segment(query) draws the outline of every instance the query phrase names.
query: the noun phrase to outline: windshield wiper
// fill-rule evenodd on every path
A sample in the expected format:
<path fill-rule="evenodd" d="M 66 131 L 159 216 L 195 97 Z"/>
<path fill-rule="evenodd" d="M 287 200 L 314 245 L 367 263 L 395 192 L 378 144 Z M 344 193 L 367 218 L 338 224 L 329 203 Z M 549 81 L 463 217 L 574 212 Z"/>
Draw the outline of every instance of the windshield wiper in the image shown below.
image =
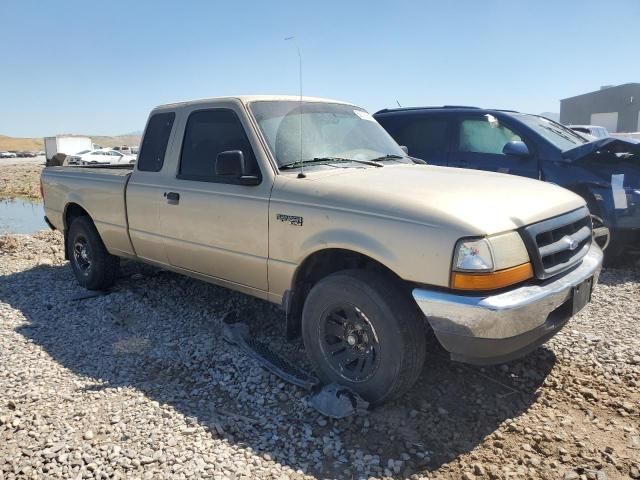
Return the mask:
<path fill-rule="evenodd" d="M 316 157 L 309 160 L 292 162 L 280 166 L 279 170 L 298 168 L 308 164 L 328 164 L 335 163 L 350 162 L 364 164 L 377 167 L 383 167 L 383 165 L 374 161 L 360 160 L 351 159 L 339 157 Z"/>
<path fill-rule="evenodd" d="M 392 154 L 388 154 L 390 155 L 386 155 L 372 159 L 371 161 L 380 161 L 391 160 L 396 161 L 399 163 L 406 163 L 399 161 L 403 159 L 407 159 L 416 164 L 428 164 L 424 160 L 408 156 L 403 156 Z"/>
<path fill-rule="evenodd" d="M 540 125 L 541 127 L 546 129 L 570 142 L 575 143 L 575 137 L 569 135 L 568 133 L 561 130 L 552 126 L 544 125 Z M 587 143 L 589 142 L 583 141 L 583 143 Z M 579 145 L 581 144 L 577 144 L 575 145 Z"/>
<path fill-rule="evenodd" d="M 390 160 L 397 161 L 401 160 L 406 157 L 394 154 L 388 154 L 378 157 L 377 157 L 371 160 L 376 162 Z"/>

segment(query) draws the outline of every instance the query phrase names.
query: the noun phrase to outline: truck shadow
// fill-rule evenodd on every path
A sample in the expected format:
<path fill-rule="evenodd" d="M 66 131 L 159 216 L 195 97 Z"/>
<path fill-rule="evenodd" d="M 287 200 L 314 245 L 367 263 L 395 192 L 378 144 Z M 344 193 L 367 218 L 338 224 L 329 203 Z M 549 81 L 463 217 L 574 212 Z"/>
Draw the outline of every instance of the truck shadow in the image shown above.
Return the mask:
<path fill-rule="evenodd" d="M 282 337 L 283 313 L 268 303 L 181 276 L 130 264 L 124 270 L 124 276 L 109 295 L 72 301 L 74 295 L 82 294 L 67 266 L 40 266 L 4 277 L 0 289 L 0 300 L 21 311 L 28 322 L 17 331 L 30 341 L 42 347 L 52 359 L 87 381 L 84 390 L 134 387 L 162 405 L 169 405 L 207 429 L 210 435 L 271 456 L 276 462 L 321 478 L 361 476 L 365 464 L 374 466 L 370 473 L 400 477 L 431 471 L 475 448 L 504 421 L 519 416 L 536 401 L 536 392 L 556 362 L 554 354 L 543 346 L 524 359 L 505 366 L 481 369 L 450 362 L 435 340 L 429 339 L 429 353 L 421 379 L 408 395 L 395 402 L 373 409 L 368 415 L 339 420 L 326 420 L 304 403 L 305 392 L 268 373 L 221 338 L 222 316 L 231 309 L 241 309 L 255 336 L 301 366 L 308 368 L 300 341 L 288 343 Z M 34 302 L 30 291 L 39 290 L 44 301 Z"/>
<path fill-rule="evenodd" d="M 619 266 L 603 268 L 599 277 L 598 283 L 604 285 L 613 286 L 620 285 L 624 283 L 633 282 L 637 281 L 640 274 L 640 256 L 636 262 L 631 261 L 628 265 L 619 265 Z"/>

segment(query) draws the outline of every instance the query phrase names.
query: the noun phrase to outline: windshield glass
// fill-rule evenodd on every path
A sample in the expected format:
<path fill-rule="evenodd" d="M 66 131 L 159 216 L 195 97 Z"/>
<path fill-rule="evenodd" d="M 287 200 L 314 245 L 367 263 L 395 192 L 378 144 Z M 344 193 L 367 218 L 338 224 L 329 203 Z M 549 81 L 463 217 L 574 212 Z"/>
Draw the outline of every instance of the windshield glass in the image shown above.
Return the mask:
<path fill-rule="evenodd" d="M 283 101 L 258 101 L 250 104 L 250 108 L 279 167 L 298 163 L 301 158 L 305 160 L 337 158 L 359 161 L 379 160 L 383 157 L 392 156 L 395 161 L 411 163 L 403 151 L 380 125 L 365 111 L 354 106 L 330 103 L 310 102 Z M 302 137 L 299 131 L 302 127 Z"/>
<path fill-rule="evenodd" d="M 572 130 L 557 123 L 543 117 L 532 115 L 523 114 L 516 117 L 521 121 L 549 141 L 563 152 L 574 148 L 587 142 L 588 141 Z"/>

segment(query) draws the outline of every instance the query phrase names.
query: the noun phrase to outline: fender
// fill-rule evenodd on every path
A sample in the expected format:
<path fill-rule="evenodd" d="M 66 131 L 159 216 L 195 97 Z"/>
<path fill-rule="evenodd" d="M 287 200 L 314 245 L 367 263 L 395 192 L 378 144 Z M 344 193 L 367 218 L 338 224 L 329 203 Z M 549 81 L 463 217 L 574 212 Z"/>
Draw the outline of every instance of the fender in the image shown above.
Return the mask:
<path fill-rule="evenodd" d="M 65 197 L 64 204 L 63 219 L 65 236 L 69 226 L 67 223 L 67 215 L 68 209 L 71 204 L 76 204 L 88 213 L 93 220 L 93 216 L 90 210 L 85 207 L 82 203 L 80 196 L 77 192 L 72 191 L 67 193 Z"/>
<path fill-rule="evenodd" d="M 306 239 L 301 247 L 302 255 L 298 258 L 296 263 L 299 267 L 307 258 L 321 250 L 332 249 L 342 249 L 352 251 L 369 257 L 384 265 L 391 270 L 394 270 L 390 267 L 397 261 L 397 257 L 395 253 L 373 237 L 362 232 L 358 232 L 346 229 L 332 229 L 319 232 Z"/>

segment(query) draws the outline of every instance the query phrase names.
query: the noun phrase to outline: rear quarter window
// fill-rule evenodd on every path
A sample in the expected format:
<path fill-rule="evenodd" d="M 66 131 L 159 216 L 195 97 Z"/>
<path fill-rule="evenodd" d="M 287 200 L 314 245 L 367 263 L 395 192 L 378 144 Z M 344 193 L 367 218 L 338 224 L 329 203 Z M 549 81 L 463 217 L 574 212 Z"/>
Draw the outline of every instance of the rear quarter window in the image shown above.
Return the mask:
<path fill-rule="evenodd" d="M 152 115 L 148 123 L 141 146 L 137 164 L 138 170 L 143 171 L 157 172 L 162 169 L 169 139 L 175 118 L 175 112 L 166 112 Z"/>

